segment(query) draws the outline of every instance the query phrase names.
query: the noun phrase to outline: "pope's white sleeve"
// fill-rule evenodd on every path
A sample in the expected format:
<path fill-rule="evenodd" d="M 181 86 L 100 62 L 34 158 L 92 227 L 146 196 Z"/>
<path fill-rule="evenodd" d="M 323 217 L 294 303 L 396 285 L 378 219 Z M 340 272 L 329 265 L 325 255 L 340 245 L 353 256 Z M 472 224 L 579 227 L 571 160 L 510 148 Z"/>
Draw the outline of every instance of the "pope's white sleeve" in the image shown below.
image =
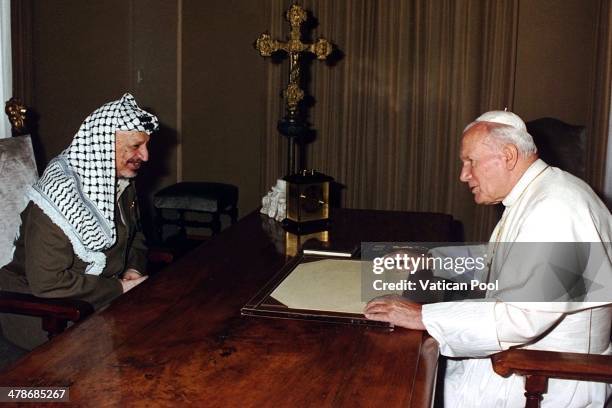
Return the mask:
<path fill-rule="evenodd" d="M 544 333 L 558 321 L 564 314 L 521 309 L 501 302 L 483 301 L 473 302 L 448 302 L 424 305 L 422 311 L 423 322 L 429 334 L 439 342 L 441 354 L 451 357 L 485 357 L 513 346 L 529 343 Z"/>
<path fill-rule="evenodd" d="M 564 315 L 563 313 L 532 310 L 522 308 L 501 302 L 497 302 L 495 306 L 496 327 L 498 338 L 503 349 L 531 342 L 539 337 L 545 332 L 559 321 Z"/>
<path fill-rule="evenodd" d="M 483 357 L 501 351 L 496 329 L 495 302 L 482 301 L 476 302 L 446 302 L 423 305 L 422 312 L 423 322 L 428 332 L 439 344 L 441 354 L 451 357 Z"/>

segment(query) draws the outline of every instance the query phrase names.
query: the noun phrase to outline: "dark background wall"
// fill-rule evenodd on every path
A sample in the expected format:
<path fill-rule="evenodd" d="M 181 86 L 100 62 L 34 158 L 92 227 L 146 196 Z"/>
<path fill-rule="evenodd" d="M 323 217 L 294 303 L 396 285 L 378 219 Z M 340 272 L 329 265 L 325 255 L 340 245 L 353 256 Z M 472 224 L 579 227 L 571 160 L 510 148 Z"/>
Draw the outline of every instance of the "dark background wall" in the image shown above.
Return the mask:
<path fill-rule="evenodd" d="M 130 23 L 128 3 L 121 0 L 98 2 L 70 1 L 34 1 L 32 14 L 33 92 L 33 106 L 40 116 L 39 125 L 45 158 L 50 159 L 67 146 L 86 115 L 106 101 L 115 99 L 129 88 L 129 53 L 130 45 L 128 40 Z"/>
<path fill-rule="evenodd" d="M 238 185 L 240 189 L 240 214 L 244 215 L 259 205 L 264 186 L 260 185 L 261 164 L 260 159 L 261 138 L 265 125 L 265 64 L 269 63 L 259 56 L 251 45 L 267 25 L 266 2 L 237 0 L 185 0 L 183 6 L 183 58 L 182 62 L 183 82 L 183 144 L 182 149 L 183 175 L 185 180 L 194 181 L 203 179 L 226 182 Z"/>
<path fill-rule="evenodd" d="M 177 180 L 204 180 L 232 182 L 240 187 L 240 214 L 244 215 L 257 207 L 268 186 L 261 185 L 261 142 L 264 130 L 266 65 L 271 62 L 259 57 L 251 45 L 260 33 L 268 29 L 270 3 L 266 0 L 128 0 L 83 1 L 79 0 L 47 0 L 32 2 L 33 106 L 40 116 L 39 132 L 45 160 L 50 159 L 66 147 L 84 117 L 101 104 L 119 98 L 126 90 L 134 93 L 139 103 L 155 112 L 161 120 L 162 130 L 152 141 L 152 162 L 139 182 L 148 194 Z M 586 124 L 595 37 L 594 25 L 597 0 L 520 0 L 519 25 L 514 110 L 528 120 L 544 116 L 557 117 L 574 124 Z"/>
<path fill-rule="evenodd" d="M 520 0 L 519 19 L 514 110 L 526 120 L 549 116 L 556 117 L 569 123 L 583 125 L 587 123 L 587 112 L 594 59 L 595 29 L 597 1 L 589 0 Z"/>

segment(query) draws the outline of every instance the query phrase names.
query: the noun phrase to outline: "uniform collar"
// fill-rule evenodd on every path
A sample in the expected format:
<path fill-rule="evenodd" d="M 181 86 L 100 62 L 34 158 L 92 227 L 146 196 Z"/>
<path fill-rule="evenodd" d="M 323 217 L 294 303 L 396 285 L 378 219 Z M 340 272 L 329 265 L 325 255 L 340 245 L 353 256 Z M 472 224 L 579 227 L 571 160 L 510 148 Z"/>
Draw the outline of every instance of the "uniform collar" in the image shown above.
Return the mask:
<path fill-rule="evenodd" d="M 122 194 L 128 186 L 130 184 L 130 180 L 128 179 L 121 178 L 117 179 L 117 187 L 116 200 L 118 201 Z"/>
<path fill-rule="evenodd" d="M 502 202 L 505 207 L 508 207 L 513 205 L 523 193 L 534 179 L 539 175 L 540 175 L 542 171 L 549 166 L 541 159 L 537 159 L 525 172 L 509 193 Z"/>

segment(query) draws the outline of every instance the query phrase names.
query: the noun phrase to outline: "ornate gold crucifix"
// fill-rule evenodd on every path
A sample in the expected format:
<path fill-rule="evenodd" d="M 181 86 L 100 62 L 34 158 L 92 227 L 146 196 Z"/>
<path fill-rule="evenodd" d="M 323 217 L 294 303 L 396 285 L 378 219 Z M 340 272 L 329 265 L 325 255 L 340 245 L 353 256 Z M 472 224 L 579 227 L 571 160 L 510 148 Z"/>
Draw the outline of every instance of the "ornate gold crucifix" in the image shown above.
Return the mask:
<path fill-rule="evenodd" d="M 299 55 L 304 52 L 309 52 L 315 55 L 320 60 L 324 60 L 329 56 L 332 51 L 332 44 L 322 37 L 312 44 L 304 43 L 300 40 L 300 25 L 307 20 L 307 13 L 298 5 L 294 3 L 286 13 L 286 17 L 291 26 L 290 39 L 285 42 L 278 41 L 271 38 L 270 34 L 264 32 L 256 41 L 255 46 L 262 56 L 266 57 L 277 51 L 282 50 L 286 51 L 289 55 L 290 61 L 290 69 L 289 82 L 284 92 L 288 110 L 291 116 L 295 116 L 299 102 L 304 98 L 304 92 L 299 85 L 300 70 L 299 63 Z"/>

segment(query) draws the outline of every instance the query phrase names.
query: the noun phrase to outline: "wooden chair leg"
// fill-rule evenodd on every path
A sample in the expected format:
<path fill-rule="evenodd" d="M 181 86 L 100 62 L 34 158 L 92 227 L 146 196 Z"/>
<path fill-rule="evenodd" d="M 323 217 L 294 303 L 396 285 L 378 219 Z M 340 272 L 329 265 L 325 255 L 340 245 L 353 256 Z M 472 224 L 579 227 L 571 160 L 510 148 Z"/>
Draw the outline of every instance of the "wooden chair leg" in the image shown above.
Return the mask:
<path fill-rule="evenodd" d="M 214 212 L 212 215 L 212 219 L 211 224 L 212 234 L 215 235 L 219 233 L 221 229 L 220 214 L 219 212 Z"/>
<path fill-rule="evenodd" d="M 548 378 L 543 376 L 531 375 L 525 377 L 525 386 L 526 408 L 540 408 L 540 403 L 543 397 L 542 394 L 546 393 L 547 389 Z"/>
<path fill-rule="evenodd" d="M 185 217 L 185 211 L 183 210 L 178 210 L 179 214 L 179 218 L 178 223 L 180 230 L 180 235 L 183 237 L 181 238 L 186 238 L 187 236 L 186 232 Z"/>
<path fill-rule="evenodd" d="M 42 327 L 47 333 L 48 338 L 51 339 L 65 330 L 67 326 L 67 320 L 59 319 L 55 317 L 48 316 L 42 318 Z"/>
<path fill-rule="evenodd" d="M 231 220 L 231 224 L 233 224 L 237 221 L 238 211 L 237 207 L 233 206 L 229 211 L 229 213 Z"/>
<path fill-rule="evenodd" d="M 155 227 L 159 243 L 163 243 L 163 227 L 164 221 L 163 217 L 162 210 L 158 208 L 155 208 L 156 217 L 155 218 Z"/>

